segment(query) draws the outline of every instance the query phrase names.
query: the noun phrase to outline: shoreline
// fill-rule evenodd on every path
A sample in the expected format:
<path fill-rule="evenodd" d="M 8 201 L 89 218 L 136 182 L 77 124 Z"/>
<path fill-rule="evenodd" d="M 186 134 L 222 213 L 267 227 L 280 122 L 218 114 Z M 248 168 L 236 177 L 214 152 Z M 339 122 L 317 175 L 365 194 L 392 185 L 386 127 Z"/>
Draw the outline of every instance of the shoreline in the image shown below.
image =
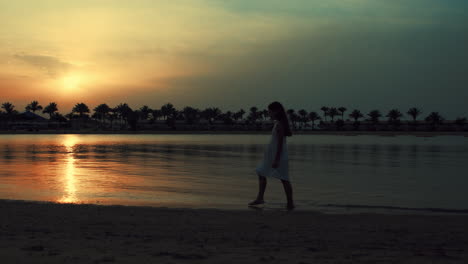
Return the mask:
<path fill-rule="evenodd" d="M 36 132 L 32 131 L 12 131 L 0 130 L 0 135 L 48 135 L 65 134 L 102 135 L 168 135 L 172 134 L 179 135 L 195 135 L 199 134 L 204 135 L 214 135 L 218 134 L 223 135 L 262 135 L 271 134 L 271 131 L 236 131 L 234 130 L 230 131 L 226 130 L 212 131 L 208 130 L 204 131 L 176 130 L 144 131 L 101 131 L 79 130 L 45 130 Z M 468 137 L 468 131 L 297 131 L 292 133 L 295 135 L 328 135 L 351 136 L 367 135 L 384 136 L 412 136 L 421 137 L 444 136 L 459 136 Z"/>
<path fill-rule="evenodd" d="M 353 214 L 326 214 L 310 211 L 259 211 L 255 210 L 237 211 L 210 209 L 182 209 L 124 206 L 108 206 L 81 204 L 62 204 L 0 200 L 0 251 L 3 263 L 160 263 L 220 263 L 256 263 L 260 262 L 283 263 L 466 263 L 468 259 L 468 215 L 387 215 L 371 213 Z"/>

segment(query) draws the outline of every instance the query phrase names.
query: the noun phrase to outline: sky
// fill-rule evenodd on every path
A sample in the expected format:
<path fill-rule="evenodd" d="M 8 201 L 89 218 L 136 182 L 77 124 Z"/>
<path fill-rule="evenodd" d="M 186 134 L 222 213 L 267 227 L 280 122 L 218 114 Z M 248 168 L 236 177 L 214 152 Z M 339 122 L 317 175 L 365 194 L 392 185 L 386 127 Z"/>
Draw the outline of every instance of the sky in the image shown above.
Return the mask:
<path fill-rule="evenodd" d="M 322 106 L 341 106 L 366 112 L 376 109 L 386 112 L 394 107 L 405 113 L 411 106 L 421 108 L 424 115 L 436 110 L 448 119 L 468 115 L 468 1 L 464 0 L 224 0 L 86 0 L 74 1 L 52 0 L 0 0 L 0 103 L 10 101 L 21 111 L 29 101 L 37 100 L 43 105 L 57 101 L 60 113 L 67 114 L 76 103 L 84 102 L 92 108 L 103 102 L 112 106 L 125 102 L 135 109 L 145 105 L 155 108 L 169 102 L 179 109 L 188 106 L 201 108 L 218 107 L 224 111 L 228 110 L 249 109 L 252 105 L 264 109 L 271 101 L 280 101 L 288 108 L 319 112 Z"/>

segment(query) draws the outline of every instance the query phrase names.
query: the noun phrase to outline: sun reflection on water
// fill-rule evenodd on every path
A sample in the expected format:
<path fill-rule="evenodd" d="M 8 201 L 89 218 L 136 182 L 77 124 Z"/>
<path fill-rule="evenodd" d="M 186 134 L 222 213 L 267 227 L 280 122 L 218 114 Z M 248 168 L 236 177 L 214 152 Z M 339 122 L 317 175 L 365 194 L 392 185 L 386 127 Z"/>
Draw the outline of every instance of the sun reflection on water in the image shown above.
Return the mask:
<path fill-rule="evenodd" d="M 63 144 L 67 150 L 65 161 L 64 180 L 64 190 L 65 194 L 62 198 L 57 201 L 63 203 L 75 203 L 79 202 L 76 193 L 77 193 L 75 171 L 75 160 L 74 156 L 73 149 L 77 141 L 77 137 L 74 135 L 65 135 L 64 137 Z"/>

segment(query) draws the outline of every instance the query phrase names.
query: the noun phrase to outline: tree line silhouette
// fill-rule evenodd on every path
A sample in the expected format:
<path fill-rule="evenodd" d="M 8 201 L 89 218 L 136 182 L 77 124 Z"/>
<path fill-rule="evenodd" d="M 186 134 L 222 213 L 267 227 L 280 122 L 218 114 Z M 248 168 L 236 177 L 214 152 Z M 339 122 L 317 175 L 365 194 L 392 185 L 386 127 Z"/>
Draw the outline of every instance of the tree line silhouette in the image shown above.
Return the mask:
<path fill-rule="evenodd" d="M 170 102 L 157 109 L 153 109 L 146 105 L 134 110 L 124 102 L 112 107 L 104 103 L 97 106 L 92 111 L 84 102 L 77 103 L 68 114 L 62 115 L 59 111 L 57 103 L 52 102 L 44 107 L 37 101 L 33 101 L 25 107 L 25 113 L 18 112 L 13 104 L 9 102 L 1 103 L 0 120 L 3 128 L 10 129 L 19 123 L 43 119 L 36 112 L 44 114 L 48 116 L 47 122 L 50 127 L 69 127 L 71 123 L 78 124 L 77 128 L 94 128 L 103 130 L 110 129 L 125 129 L 157 128 L 156 124 L 165 124 L 167 129 L 175 129 L 183 123 L 184 129 L 215 129 L 220 126 L 226 128 L 249 129 L 261 130 L 269 128 L 269 122 L 268 110 L 252 106 L 247 113 L 244 109 L 223 112 L 218 107 L 209 107 L 202 110 L 191 106 L 187 106 L 180 110 L 176 109 Z M 332 107 L 324 106 L 320 108 L 321 114 L 314 111 L 288 109 L 287 113 L 294 130 L 360 130 L 362 124 L 366 124 L 366 130 L 399 130 L 403 124 L 409 130 L 415 130 L 422 125 L 424 130 L 436 130 L 446 121 L 438 112 L 431 112 L 420 120 L 417 119 L 423 114 L 421 109 L 414 107 L 407 110 L 405 114 L 398 109 L 392 109 L 385 114 L 376 109 L 363 114 L 358 108 L 350 111 L 345 107 Z M 467 123 L 467 117 L 459 117 L 452 123 L 462 131 Z M 411 120 L 402 121 L 405 115 Z M 345 120 L 346 113 L 349 118 Z"/>

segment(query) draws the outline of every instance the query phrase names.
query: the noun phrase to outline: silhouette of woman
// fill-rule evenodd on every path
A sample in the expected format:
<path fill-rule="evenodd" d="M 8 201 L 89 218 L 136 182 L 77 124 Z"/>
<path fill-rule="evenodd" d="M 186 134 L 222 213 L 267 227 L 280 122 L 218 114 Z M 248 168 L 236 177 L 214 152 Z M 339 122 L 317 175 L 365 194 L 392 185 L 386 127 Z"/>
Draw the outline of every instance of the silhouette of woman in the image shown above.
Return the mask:
<path fill-rule="evenodd" d="M 283 185 L 287 200 L 287 209 L 290 210 L 294 209 L 293 192 L 289 178 L 288 167 L 288 158 L 286 141 L 286 137 L 292 136 L 292 134 L 284 108 L 280 102 L 274 102 L 268 105 L 269 116 L 274 120 L 274 124 L 269 144 L 266 146 L 263 159 L 256 169 L 259 180 L 259 189 L 257 197 L 254 201 L 250 202 L 248 206 L 253 206 L 266 203 L 264 201 L 264 194 L 267 183 L 267 177 L 271 177 L 280 179 Z"/>

